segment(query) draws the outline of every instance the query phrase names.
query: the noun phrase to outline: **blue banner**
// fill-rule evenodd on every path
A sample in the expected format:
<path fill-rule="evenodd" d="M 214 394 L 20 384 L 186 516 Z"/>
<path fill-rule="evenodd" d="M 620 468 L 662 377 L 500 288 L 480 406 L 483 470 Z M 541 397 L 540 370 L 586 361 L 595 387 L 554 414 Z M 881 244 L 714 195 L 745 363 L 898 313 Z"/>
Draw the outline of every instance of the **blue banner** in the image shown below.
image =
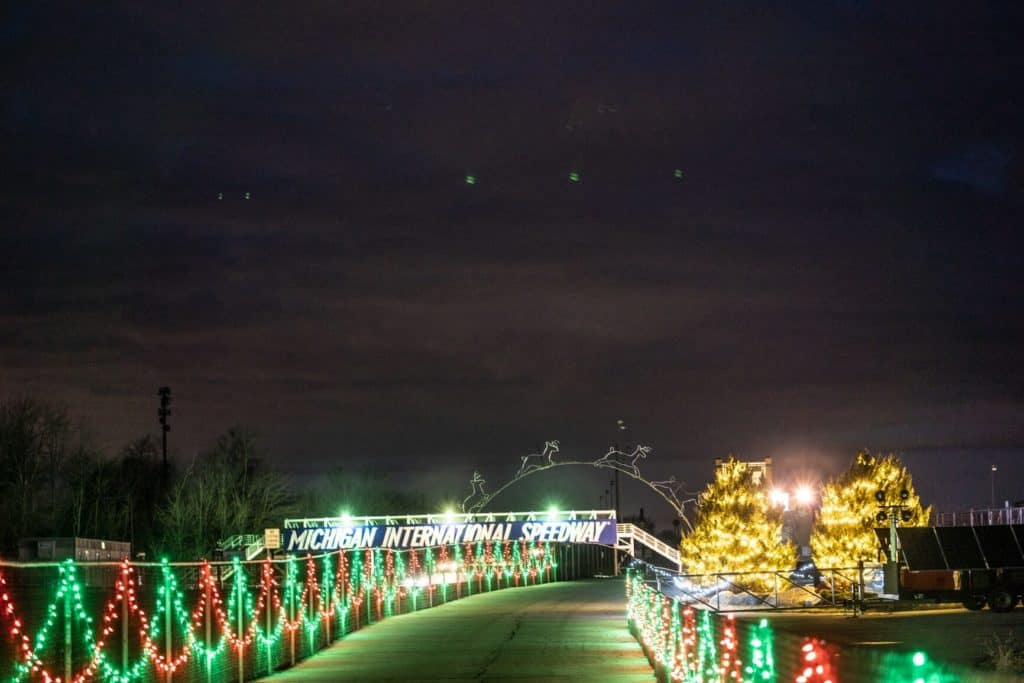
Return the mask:
<path fill-rule="evenodd" d="M 345 526 L 298 528 L 283 529 L 282 549 L 291 552 L 332 551 L 341 549 L 364 548 L 405 549 L 478 542 L 528 541 L 614 545 L 617 537 L 615 519 L 597 520 L 479 522 L 402 525 Z"/>

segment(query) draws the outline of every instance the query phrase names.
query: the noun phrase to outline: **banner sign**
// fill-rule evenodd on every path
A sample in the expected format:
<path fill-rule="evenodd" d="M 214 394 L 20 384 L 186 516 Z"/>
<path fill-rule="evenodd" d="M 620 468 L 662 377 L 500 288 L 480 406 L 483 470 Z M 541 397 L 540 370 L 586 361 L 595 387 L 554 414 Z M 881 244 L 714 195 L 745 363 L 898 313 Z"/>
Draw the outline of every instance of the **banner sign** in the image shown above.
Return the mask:
<path fill-rule="evenodd" d="M 615 520 L 563 520 L 551 521 L 472 522 L 460 523 L 409 525 L 343 526 L 283 529 L 283 550 L 296 552 L 319 551 L 360 548 L 407 549 L 464 543 L 513 541 L 583 543 L 614 545 L 617 539 Z"/>

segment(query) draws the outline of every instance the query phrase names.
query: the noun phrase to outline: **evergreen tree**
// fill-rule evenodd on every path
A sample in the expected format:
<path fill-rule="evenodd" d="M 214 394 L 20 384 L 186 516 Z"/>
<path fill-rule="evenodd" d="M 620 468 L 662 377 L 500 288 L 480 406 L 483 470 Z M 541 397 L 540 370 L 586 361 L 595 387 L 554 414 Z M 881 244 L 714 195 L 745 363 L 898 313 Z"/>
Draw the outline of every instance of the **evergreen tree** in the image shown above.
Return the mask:
<path fill-rule="evenodd" d="M 856 566 L 859 560 L 877 562 L 880 545 L 873 529 L 888 524 L 875 519 L 881 509 L 875 495 L 880 490 L 885 493 L 887 504 L 900 503 L 900 491 L 907 490 L 908 498 L 903 502 L 910 513 L 910 521 L 900 522 L 900 526 L 927 526 L 931 510 L 922 507 L 907 469 L 896 456 L 877 457 L 866 451 L 861 451 L 847 471 L 824 486 L 821 495 L 821 504 L 811 536 L 811 544 L 814 561 L 819 568 L 846 568 Z"/>
<path fill-rule="evenodd" d="M 754 472 L 744 463 L 731 458 L 717 467 L 714 481 L 710 483 L 701 496 L 694 530 L 680 541 L 681 558 L 688 574 L 706 574 L 788 569 L 794 566 L 798 550 L 791 544 L 782 542 L 782 514 L 771 508 L 765 482 L 754 484 Z M 753 588 L 763 587 L 770 575 L 759 575 L 737 580 Z"/>

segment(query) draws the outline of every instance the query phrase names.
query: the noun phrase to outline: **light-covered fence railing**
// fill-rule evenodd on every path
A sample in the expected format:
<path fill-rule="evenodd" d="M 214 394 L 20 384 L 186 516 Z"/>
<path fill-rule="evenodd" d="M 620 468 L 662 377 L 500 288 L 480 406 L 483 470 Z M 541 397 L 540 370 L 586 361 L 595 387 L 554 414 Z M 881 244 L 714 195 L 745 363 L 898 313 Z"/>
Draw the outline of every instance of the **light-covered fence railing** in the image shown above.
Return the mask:
<path fill-rule="evenodd" d="M 659 680 L 676 683 L 820 683 L 844 681 L 887 681 L 941 683 L 998 681 L 1003 679 L 977 671 L 959 672 L 932 660 L 927 653 L 888 651 L 852 647 L 840 648 L 815 634 L 801 634 L 789 629 L 775 628 L 771 615 L 722 613 L 685 603 L 665 595 L 645 581 L 641 573 L 630 568 L 626 580 L 628 628 L 641 645 Z"/>
<path fill-rule="evenodd" d="M 821 607 L 860 609 L 867 600 L 881 594 L 883 586 L 882 564 L 866 563 L 859 567 L 833 569 L 775 570 L 766 569 L 750 572 L 735 572 L 707 574 L 683 574 L 641 561 L 634 561 L 630 564 L 634 572 L 653 585 L 660 592 L 683 603 L 718 612 L 743 611 L 762 609 L 776 610 Z"/>
<path fill-rule="evenodd" d="M 540 542 L 510 541 L 469 543 L 412 550 L 358 549 L 302 558 L 224 563 L 74 563 L 0 563 L 0 682 L 86 683 L 92 679 L 116 683 L 194 681 L 225 683 L 261 677 L 304 658 L 355 629 L 394 615 L 414 611 L 477 593 L 593 574 L 602 570 L 601 549 Z"/>

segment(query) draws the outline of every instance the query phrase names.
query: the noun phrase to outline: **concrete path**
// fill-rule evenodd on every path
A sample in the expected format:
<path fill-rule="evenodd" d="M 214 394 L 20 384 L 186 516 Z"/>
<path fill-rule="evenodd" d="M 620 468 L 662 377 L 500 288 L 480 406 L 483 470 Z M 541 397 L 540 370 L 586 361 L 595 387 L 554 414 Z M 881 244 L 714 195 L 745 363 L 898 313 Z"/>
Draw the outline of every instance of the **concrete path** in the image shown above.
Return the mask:
<path fill-rule="evenodd" d="M 503 590 L 465 598 L 445 605 L 387 619 L 349 635 L 323 651 L 290 669 L 263 680 L 267 683 L 302 683 L 336 681 L 529 681 L 654 682 L 653 672 L 636 641 L 630 636 L 626 628 L 624 586 L 622 580 L 608 579 L 548 584 Z"/>

